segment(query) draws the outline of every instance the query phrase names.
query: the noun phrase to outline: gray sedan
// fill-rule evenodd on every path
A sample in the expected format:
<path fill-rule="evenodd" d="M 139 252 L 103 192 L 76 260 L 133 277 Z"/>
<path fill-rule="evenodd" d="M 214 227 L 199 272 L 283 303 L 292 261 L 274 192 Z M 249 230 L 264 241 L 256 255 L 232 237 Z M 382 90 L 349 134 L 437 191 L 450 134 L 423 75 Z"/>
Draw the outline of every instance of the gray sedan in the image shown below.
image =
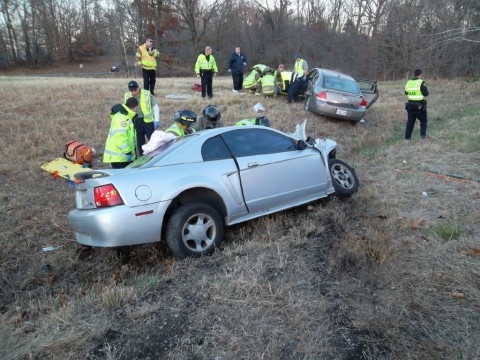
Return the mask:
<path fill-rule="evenodd" d="M 356 80 L 351 76 L 330 70 L 318 68 L 309 71 L 307 78 L 307 85 L 305 106 L 305 110 L 321 115 L 329 117 L 347 120 L 351 121 L 354 125 L 362 119 L 367 109 L 377 100 L 378 96 L 377 82 L 373 80 Z"/>
<path fill-rule="evenodd" d="M 335 193 L 340 196 L 349 196 L 357 191 L 359 184 L 355 171 L 347 164 L 335 158 L 336 143 L 330 139 L 298 140 L 278 130 L 261 126 L 245 126 L 241 127 L 227 127 L 199 132 L 173 140 L 161 149 L 140 158 L 124 169 L 96 170 L 75 175 L 81 182 L 75 185 L 76 209 L 69 212 L 69 219 L 80 244 L 101 247 L 113 247 L 155 242 L 165 239 L 173 253 L 178 257 L 197 256 L 213 252 L 222 242 L 224 226 L 239 223 L 313 201 Z"/>

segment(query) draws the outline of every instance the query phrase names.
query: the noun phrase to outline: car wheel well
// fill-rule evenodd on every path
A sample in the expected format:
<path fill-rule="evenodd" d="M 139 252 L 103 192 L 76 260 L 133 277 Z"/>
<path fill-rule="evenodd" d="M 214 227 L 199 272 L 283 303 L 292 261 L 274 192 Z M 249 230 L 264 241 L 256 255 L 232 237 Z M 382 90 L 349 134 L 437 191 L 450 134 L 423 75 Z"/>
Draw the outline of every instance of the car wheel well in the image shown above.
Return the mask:
<path fill-rule="evenodd" d="M 227 214 L 226 207 L 221 197 L 217 193 L 210 189 L 206 188 L 192 188 L 194 189 L 189 189 L 177 195 L 171 202 L 167 210 L 163 220 L 164 224 L 167 224 L 170 217 L 174 210 L 181 206 L 191 203 L 200 203 L 212 206 L 224 219 Z"/>

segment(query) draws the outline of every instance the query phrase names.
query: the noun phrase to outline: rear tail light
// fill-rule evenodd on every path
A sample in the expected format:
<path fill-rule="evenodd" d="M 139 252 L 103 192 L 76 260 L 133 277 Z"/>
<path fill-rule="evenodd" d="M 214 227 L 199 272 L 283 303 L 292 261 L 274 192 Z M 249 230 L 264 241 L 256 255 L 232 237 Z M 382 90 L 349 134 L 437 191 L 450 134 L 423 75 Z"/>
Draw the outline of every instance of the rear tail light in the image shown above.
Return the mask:
<path fill-rule="evenodd" d="M 367 106 L 367 102 L 363 97 L 360 103 L 360 106 L 362 106 L 366 107 Z"/>
<path fill-rule="evenodd" d="M 318 93 L 316 97 L 318 98 L 316 99 L 323 100 L 327 100 L 327 96 L 325 91 Z"/>
<path fill-rule="evenodd" d="M 123 204 L 123 201 L 115 187 L 111 184 L 109 184 L 94 188 L 94 195 L 95 203 L 97 207 L 109 207 Z"/>

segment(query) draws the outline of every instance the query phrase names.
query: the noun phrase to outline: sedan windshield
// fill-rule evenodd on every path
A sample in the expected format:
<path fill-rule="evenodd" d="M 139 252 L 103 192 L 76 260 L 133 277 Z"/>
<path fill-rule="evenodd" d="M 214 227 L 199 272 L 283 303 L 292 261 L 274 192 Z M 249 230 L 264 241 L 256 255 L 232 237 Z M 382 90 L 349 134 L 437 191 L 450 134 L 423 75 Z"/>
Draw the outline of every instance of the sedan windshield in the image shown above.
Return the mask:
<path fill-rule="evenodd" d="M 152 166 L 165 156 L 169 154 L 187 143 L 196 136 L 194 134 L 183 137 L 178 137 L 156 149 L 153 152 L 143 155 L 126 167 L 127 168 L 131 168 L 148 167 Z"/>

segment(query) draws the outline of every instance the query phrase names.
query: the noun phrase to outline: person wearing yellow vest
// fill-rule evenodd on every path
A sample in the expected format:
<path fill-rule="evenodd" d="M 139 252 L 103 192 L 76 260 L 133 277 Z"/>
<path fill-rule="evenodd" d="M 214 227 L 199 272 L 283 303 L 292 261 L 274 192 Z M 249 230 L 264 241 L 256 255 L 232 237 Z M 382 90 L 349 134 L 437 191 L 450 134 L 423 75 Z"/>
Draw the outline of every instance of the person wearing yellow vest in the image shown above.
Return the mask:
<path fill-rule="evenodd" d="M 209 99 L 213 99 L 213 90 L 212 86 L 213 80 L 213 76 L 216 76 L 218 72 L 216 62 L 212 54 L 212 49 L 210 46 L 206 46 L 204 52 L 198 56 L 195 66 L 195 72 L 197 76 L 201 78 L 201 95 L 203 99 L 208 95 Z"/>
<path fill-rule="evenodd" d="M 264 116 L 260 116 L 260 117 L 248 119 L 244 119 L 239 121 L 234 124 L 234 126 L 247 126 L 256 125 L 260 126 L 271 127 L 268 118 Z"/>
<path fill-rule="evenodd" d="M 405 86 L 405 92 L 408 101 L 405 106 L 408 115 L 405 133 L 405 139 L 410 141 L 416 120 L 417 118 L 420 122 L 420 135 L 422 139 L 426 139 L 427 121 L 427 104 L 425 97 L 429 95 L 429 92 L 426 84 L 422 78 L 422 73 L 421 69 L 416 69 L 414 72 L 414 78 L 408 81 Z"/>
<path fill-rule="evenodd" d="M 264 70 L 263 75 L 259 80 L 257 83 L 256 91 L 255 95 L 260 95 L 269 96 L 276 95 L 276 89 L 277 85 L 276 80 L 274 74 L 274 70 L 267 66 Z"/>
<path fill-rule="evenodd" d="M 124 104 L 128 98 L 133 97 L 137 99 L 139 103 L 139 106 L 137 111 L 138 115 L 134 122 L 134 126 L 136 131 L 137 144 L 137 148 L 140 155 L 142 154 L 142 147 L 150 138 L 155 129 L 159 127 L 160 121 L 159 107 L 155 99 L 148 90 L 140 89 L 138 83 L 132 79 L 128 84 L 128 90 L 124 95 Z"/>
<path fill-rule="evenodd" d="M 196 131 L 192 126 L 197 120 L 197 116 L 195 112 L 188 110 L 182 110 L 175 113 L 173 119 L 175 123 L 165 130 L 165 133 L 170 133 L 180 137 L 196 132 Z"/>
<path fill-rule="evenodd" d="M 124 168 L 136 158 L 135 147 L 135 132 L 133 124 L 133 120 L 136 115 L 136 111 L 138 106 L 138 100 L 132 97 L 127 100 L 125 104 L 118 104 L 112 107 L 111 112 L 111 124 L 105 146 L 103 158 L 103 163 L 110 163 L 113 169 Z"/>
<path fill-rule="evenodd" d="M 293 100 L 298 101 L 298 96 L 302 91 L 304 92 L 306 88 L 306 76 L 308 73 L 308 65 L 306 61 L 302 58 L 301 54 L 297 53 L 294 57 L 295 58 L 294 69 L 294 73 L 292 78 L 292 82 L 288 90 L 288 103 L 292 103 Z"/>
<path fill-rule="evenodd" d="M 144 89 L 149 90 L 152 95 L 154 95 L 154 91 L 156 80 L 156 73 L 157 63 L 156 59 L 159 55 L 159 51 L 153 46 L 154 40 L 148 36 L 144 45 L 139 46 L 136 53 L 137 65 L 142 67 L 142 71 L 144 83 Z"/>

